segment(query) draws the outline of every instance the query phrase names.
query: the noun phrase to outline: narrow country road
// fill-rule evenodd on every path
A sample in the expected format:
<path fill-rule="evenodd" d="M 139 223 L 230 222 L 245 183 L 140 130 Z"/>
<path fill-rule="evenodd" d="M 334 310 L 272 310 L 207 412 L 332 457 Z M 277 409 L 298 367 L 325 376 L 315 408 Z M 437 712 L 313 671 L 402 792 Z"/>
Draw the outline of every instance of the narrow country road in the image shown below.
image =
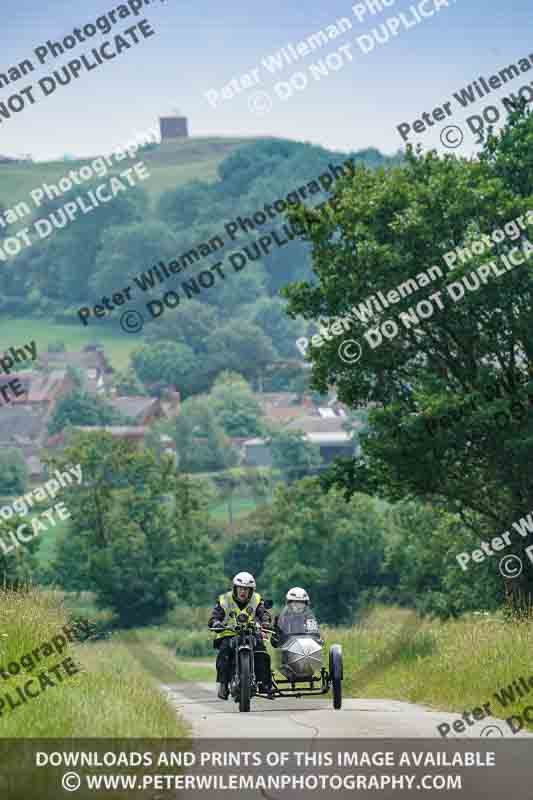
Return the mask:
<path fill-rule="evenodd" d="M 385 738 L 434 737 L 442 739 L 437 726 L 443 723 L 450 724 L 461 718 L 464 708 L 456 714 L 432 710 L 421 705 L 386 699 L 343 699 L 342 709 L 334 712 L 331 697 L 292 699 L 253 699 L 250 713 L 239 714 L 237 703 L 231 700 L 224 701 L 217 699 L 214 682 L 164 684 L 163 689 L 180 715 L 191 724 L 194 737 L 223 739 L 232 738 L 291 738 Z M 474 738 L 490 736 L 513 738 L 533 735 L 521 732 L 514 737 L 504 720 L 490 716 L 468 727 L 464 733 L 449 732 L 447 738 Z"/>
<path fill-rule="evenodd" d="M 413 749 L 412 738 L 420 739 L 420 752 L 439 751 L 444 740 L 436 728 L 446 721 L 450 726 L 462 715 L 436 711 L 411 703 L 381 699 L 345 699 L 341 710 L 334 711 L 331 697 L 269 700 L 263 699 L 252 700 L 252 711 L 240 714 L 233 700 L 224 701 L 217 699 L 214 680 L 208 683 L 202 681 L 165 684 L 162 688 L 178 713 L 191 725 L 196 765 L 186 772 L 195 780 L 228 780 L 240 774 L 256 779 L 265 774 L 291 774 L 301 781 L 304 775 L 323 775 L 339 772 L 338 768 L 325 766 L 320 760 L 322 752 L 332 752 L 335 766 L 340 752 L 352 756 L 354 750 L 375 751 L 370 739 L 399 739 L 401 748 Z M 500 776 L 487 769 L 471 769 L 456 788 L 455 796 L 472 800 L 496 800 L 505 794 L 509 769 L 504 767 Z M 356 787 L 351 784 L 338 790 L 311 791 L 267 784 L 262 788 L 255 783 L 239 789 L 239 800 L 299 800 L 310 796 L 341 799 L 352 797 Z M 513 737 L 507 725 L 502 719 L 488 718 L 469 727 L 467 733 L 453 733 L 447 738 L 486 737 Z M 178 800 L 210 800 L 218 793 L 215 788 L 207 789 L 205 784 L 180 791 Z M 381 787 L 380 796 L 385 800 L 412 797 L 414 793 L 402 783 L 402 790 L 390 783 Z M 285 768 L 269 761 L 269 751 L 274 754 L 283 750 L 290 759 L 302 758 L 297 767 Z M 260 754 L 260 767 L 223 760 L 217 763 L 214 758 L 243 758 L 247 751 Z M 403 781 L 402 775 L 407 772 L 420 790 L 421 773 L 411 768 L 392 770 L 398 781 Z M 346 771 L 353 779 L 363 780 L 364 770 L 351 767 Z M 383 767 L 376 766 L 369 770 L 385 780 Z M 442 792 L 424 788 L 426 797 L 442 796 Z"/>

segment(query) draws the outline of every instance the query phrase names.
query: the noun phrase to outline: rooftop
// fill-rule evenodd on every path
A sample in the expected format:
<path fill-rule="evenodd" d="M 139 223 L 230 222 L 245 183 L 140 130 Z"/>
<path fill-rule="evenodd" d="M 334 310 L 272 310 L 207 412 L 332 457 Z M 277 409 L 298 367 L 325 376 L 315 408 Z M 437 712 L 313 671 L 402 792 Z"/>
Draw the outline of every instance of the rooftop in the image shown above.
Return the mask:
<path fill-rule="evenodd" d="M 342 426 L 346 422 L 346 418 L 338 416 L 332 417 L 334 418 L 307 415 L 295 419 L 286 425 L 285 430 L 295 431 L 300 430 L 306 433 L 322 433 L 345 432 Z"/>
<path fill-rule="evenodd" d="M 105 432 L 115 436 L 121 436 L 140 437 L 145 435 L 150 429 L 146 426 L 123 426 L 118 425 L 114 426 L 74 426 L 76 430 L 84 432 Z"/>
<path fill-rule="evenodd" d="M 28 399 L 28 403 L 37 403 L 46 401 L 51 390 L 65 379 L 66 375 L 66 370 L 53 370 L 48 374 L 34 373 L 34 377 L 31 381 Z"/>
<path fill-rule="evenodd" d="M 157 398 L 141 396 L 124 396 L 122 397 L 117 397 L 107 400 L 107 404 L 111 406 L 126 416 L 135 419 L 150 410 L 152 406 L 157 406 L 158 402 Z"/>
<path fill-rule="evenodd" d="M 26 406 L 9 405 L 1 408 L 0 417 L 0 442 L 4 443 L 15 442 L 20 439 L 35 439 L 44 429 L 44 421 L 42 415 L 36 413 L 30 408 Z"/>
<path fill-rule="evenodd" d="M 89 349 L 85 348 L 84 350 L 71 352 L 47 352 L 40 355 L 39 359 L 45 366 L 50 366 L 55 364 L 78 367 L 86 369 L 96 369 L 101 368 L 103 364 L 107 372 L 112 370 L 102 349 Z"/>

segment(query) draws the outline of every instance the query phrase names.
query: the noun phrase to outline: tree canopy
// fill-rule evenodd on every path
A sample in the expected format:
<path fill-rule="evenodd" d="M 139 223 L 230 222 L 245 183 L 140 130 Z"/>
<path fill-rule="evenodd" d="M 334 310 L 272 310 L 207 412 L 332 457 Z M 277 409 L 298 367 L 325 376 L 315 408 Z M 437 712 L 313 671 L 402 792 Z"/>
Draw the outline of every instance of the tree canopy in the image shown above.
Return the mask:
<path fill-rule="evenodd" d="M 116 612 L 121 623 L 126 626 L 142 624 L 157 619 L 178 603 L 194 603 L 220 581 L 222 561 L 213 546 L 201 491 L 184 477 L 176 474 L 173 462 L 163 457 L 158 461 L 152 452 L 137 448 L 132 442 L 117 440 L 107 433 L 74 436 L 58 461 L 58 466 L 82 462 L 84 481 L 69 501 L 72 521 L 68 534 L 61 538 L 52 572 L 66 588 L 78 591 L 80 584 L 97 592 L 98 604 Z"/>
<path fill-rule="evenodd" d="M 26 464 L 21 452 L 15 449 L 3 449 L 0 453 L 0 495 L 14 495 L 23 494 L 26 488 L 28 477 Z"/>
<path fill-rule="evenodd" d="M 352 492 L 363 489 L 396 500 L 418 498 L 460 514 L 466 525 L 480 533 L 499 533 L 533 505 L 533 462 L 529 456 L 533 441 L 533 420 L 527 394 L 533 391 L 530 368 L 533 354 L 532 323 L 533 268 L 527 258 L 532 224 L 527 213 L 533 198 L 530 146 L 533 139 L 533 117 L 524 109 L 511 114 L 505 128 L 496 136 L 490 136 L 478 161 L 409 150 L 404 165 L 387 170 L 358 167 L 353 177 L 337 184 L 338 206 L 313 215 L 300 214 L 312 244 L 317 286 L 306 282 L 287 288 L 290 312 L 308 317 L 344 315 L 379 291 L 384 295 L 437 264 L 443 274 L 428 285 L 419 280 L 414 297 L 405 292 L 392 307 L 372 305 L 365 321 L 354 311 L 350 330 L 341 337 L 333 337 L 319 349 L 311 347 L 314 388 L 322 389 L 335 382 L 340 400 L 353 407 L 369 402 L 375 405 L 370 415 L 371 431 L 364 437 L 364 454 L 350 474 L 349 466 L 336 478 Z M 472 291 L 468 287 L 459 303 L 450 301 L 448 289 L 491 260 L 499 262 L 516 246 L 523 252 L 523 264 Z M 356 366 L 343 361 L 337 349 L 344 338 L 359 341 L 364 351 Z M 434 311 L 404 324 L 405 314 L 439 290 L 444 308 L 433 299 Z M 533 572 L 529 562 L 513 590 L 532 592 Z M 477 242 L 502 228 L 505 234 L 483 252 Z M 367 344 L 378 339 L 364 338 L 370 326 L 383 334 L 380 346 Z M 445 261 L 444 256 L 457 248 L 468 249 L 470 254 Z M 485 394 L 488 384 L 502 386 L 501 396 Z M 387 336 L 390 320 L 398 325 L 397 336 Z M 520 217 L 523 224 L 508 225 Z M 517 402 L 522 413 L 512 412 Z"/>
<path fill-rule="evenodd" d="M 99 426 L 123 424 L 127 421 L 122 414 L 99 398 L 79 389 L 76 389 L 59 401 L 53 412 L 48 425 L 48 430 L 51 435 L 58 433 L 68 426 Z"/>

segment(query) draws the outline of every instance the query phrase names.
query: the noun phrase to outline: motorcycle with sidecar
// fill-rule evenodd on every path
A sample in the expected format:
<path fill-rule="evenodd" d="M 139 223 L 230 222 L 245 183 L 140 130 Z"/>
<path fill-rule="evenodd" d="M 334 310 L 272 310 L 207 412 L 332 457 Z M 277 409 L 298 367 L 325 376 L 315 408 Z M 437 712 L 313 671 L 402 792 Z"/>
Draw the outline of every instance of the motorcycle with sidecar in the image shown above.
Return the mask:
<path fill-rule="evenodd" d="M 343 661 L 341 644 L 333 644 L 329 649 L 327 670 L 323 665 L 324 647 L 313 627 L 313 621 L 305 614 L 295 614 L 283 623 L 286 628 L 281 630 L 282 638 L 277 648 L 277 669 L 284 678 L 278 678 L 272 670 L 272 689 L 270 693 L 256 680 L 254 652 L 258 630 L 266 638 L 274 632 L 272 628 L 249 620 L 246 613 L 237 614 L 232 624 L 223 627 L 234 632 L 231 643 L 234 649 L 232 675 L 229 686 L 230 695 L 239 705 L 239 712 L 249 712 L 251 698 L 255 696 L 271 699 L 278 697 L 293 697 L 297 698 L 327 694 L 332 689 L 333 709 L 341 709 L 342 701 Z"/>

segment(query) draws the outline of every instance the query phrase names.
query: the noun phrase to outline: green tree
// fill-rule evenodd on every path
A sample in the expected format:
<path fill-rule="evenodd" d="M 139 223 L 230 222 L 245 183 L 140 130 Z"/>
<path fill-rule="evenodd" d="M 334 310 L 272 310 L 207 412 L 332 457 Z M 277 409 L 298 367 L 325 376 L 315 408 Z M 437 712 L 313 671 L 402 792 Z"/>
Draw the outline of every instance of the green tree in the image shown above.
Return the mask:
<path fill-rule="evenodd" d="M 271 499 L 274 489 L 275 481 L 272 469 L 261 467 L 245 466 L 243 469 L 243 478 L 244 484 L 254 500 L 257 506 L 264 504 Z"/>
<path fill-rule="evenodd" d="M 273 510 L 271 506 L 262 506 L 251 513 L 237 520 L 235 526 L 235 531 L 225 538 L 223 547 L 224 573 L 229 581 L 237 572 L 246 571 L 252 573 L 258 582 L 258 589 L 262 595 L 271 593 L 271 587 L 259 579 L 263 572 L 266 559 L 271 551 L 273 538 L 275 530 L 273 522 Z"/>
<path fill-rule="evenodd" d="M 145 337 L 147 342 L 158 342 L 162 340 L 174 341 L 189 346 L 195 353 L 206 353 L 206 339 L 216 326 L 218 321 L 218 316 L 215 309 L 203 303 L 192 300 L 178 308 L 165 311 L 165 315 L 154 325 L 148 326 Z"/>
<path fill-rule="evenodd" d="M 324 391 L 328 385 L 336 384 L 340 400 L 353 407 L 369 401 L 375 406 L 370 416 L 371 432 L 364 437 L 364 458 L 357 463 L 355 482 L 346 471 L 346 486 L 380 493 L 391 500 L 417 498 L 461 515 L 464 524 L 479 535 L 489 526 L 495 535 L 506 529 L 515 518 L 531 509 L 533 498 L 533 421 L 526 390 L 520 382 L 527 377 L 533 356 L 533 272 L 527 263 L 465 295 L 461 302 L 451 303 L 446 287 L 517 246 L 525 247 L 533 188 L 529 150 L 533 135 L 533 118 L 526 111 L 514 114 L 497 137 L 490 138 L 479 160 L 466 160 L 409 151 L 403 165 L 389 171 L 358 168 L 354 177 L 336 185 L 341 202 L 336 210 L 315 214 L 313 224 L 300 215 L 313 243 L 314 269 L 321 283 L 296 285 L 287 290 L 291 311 L 309 317 L 342 315 L 378 291 L 384 293 L 420 275 L 433 265 L 439 265 L 442 275 L 428 285 L 419 280 L 416 302 L 439 291 L 444 308 L 439 311 L 436 299 L 432 316 L 416 324 L 404 325 L 397 317 L 417 304 L 405 291 L 393 309 L 374 310 L 365 323 L 355 315 L 348 337 L 364 344 L 368 324 L 376 329 L 392 316 L 399 326 L 398 336 L 375 347 L 366 346 L 356 369 L 340 359 L 338 337 L 326 342 L 319 350 L 311 348 L 314 388 Z M 464 248 L 521 216 L 526 229 L 515 239 L 505 237 L 481 254 L 477 246 L 469 259 L 458 259 L 449 271 L 442 256 L 457 247 Z M 506 584 L 517 608 L 533 602 L 533 566 L 527 561 L 521 577 Z M 504 396 L 488 399 L 483 390 L 492 382 L 504 386 Z M 516 402 L 523 412 L 513 413 Z"/>
<path fill-rule="evenodd" d="M 247 263 L 237 274 L 231 269 L 223 270 L 226 276 L 218 285 L 216 293 L 206 294 L 206 301 L 215 306 L 221 319 L 233 322 L 236 315 L 241 316 L 243 306 L 258 300 L 267 290 L 267 273 L 264 266 L 259 262 Z"/>
<path fill-rule="evenodd" d="M 147 392 L 135 373 L 132 368 L 115 372 L 113 376 L 113 385 L 120 396 L 146 396 Z"/>
<path fill-rule="evenodd" d="M 230 324 L 220 327 L 207 338 L 207 347 L 209 358 L 210 368 L 218 371 L 229 370 L 242 373 L 246 378 L 253 378 L 258 376 L 266 365 L 275 359 L 275 353 L 269 340 L 258 326 L 242 322 L 237 326 Z"/>
<path fill-rule="evenodd" d="M 429 613 L 445 618 L 470 611 L 495 610 L 504 601 L 504 589 L 498 570 L 498 560 L 487 558 L 483 564 L 472 564 L 467 572 L 463 571 L 456 558 L 458 553 L 472 551 L 478 547 L 479 541 L 476 534 L 464 526 L 459 518 L 439 511 L 426 504 L 402 502 L 390 508 L 386 516 L 389 532 L 386 538 L 383 582 L 386 587 L 375 595 L 378 599 L 416 608 L 420 613 Z"/>
<path fill-rule="evenodd" d="M 93 297 L 94 292 L 90 287 L 91 278 L 98 269 L 98 258 L 102 248 L 103 237 L 109 230 L 118 229 L 123 226 L 140 222 L 146 218 L 147 208 L 147 196 L 142 188 L 136 187 L 117 195 L 111 203 L 100 205 L 88 214 L 79 215 L 74 224 L 62 231 L 62 235 L 35 242 L 32 247 L 23 250 L 17 258 L 18 268 L 10 279 L 11 293 L 26 296 L 29 286 L 35 293 L 42 310 L 47 310 L 47 300 L 54 301 L 56 308 L 63 310 L 72 304 L 81 305 L 85 299 Z M 39 216 L 44 218 L 78 196 L 80 189 L 75 187 L 72 191 L 60 197 L 45 201 L 39 208 Z M 113 283 L 105 286 L 102 294 L 112 292 L 118 284 Z M 85 184 L 84 191 L 95 189 L 89 184 Z M 111 248 L 104 247 L 108 254 L 114 252 Z M 124 278 L 122 274 L 119 286 Z"/>
<path fill-rule="evenodd" d="M 230 441 L 219 424 L 218 425 L 212 412 L 207 412 L 204 424 L 204 429 L 206 433 L 206 444 L 205 448 L 209 458 L 207 466 L 207 470 L 227 468 L 235 464 L 237 459 L 237 454 Z"/>
<path fill-rule="evenodd" d="M 288 588 L 295 585 L 305 587 L 320 620 L 333 624 L 350 623 L 357 611 L 380 582 L 384 547 L 384 524 L 371 499 L 362 495 L 354 495 L 347 504 L 338 489 L 323 494 L 317 479 L 307 478 L 289 487 L 278 489 L 272 509 L 272 528 L 274 532 L 261 578 L 262 585 L 271 586 L 278 601 L 281 601 Z"/>
<path fill-rule="evenodd" d="M 183 478 L 176 475 L 172 461 L 162 458 L 158 461 L 155 454 L 103 433 L 73 436 L 61 459 L 55 459 L 59 466 L 71 463 L 82 463 L 84 481 L 68 504 L 73 518 L 68 538 L 60 540 L 54 568 L 59 576 L 68 574 L 75 551 L 78 564 L 83 566 L 88 586 L 96 591 L 98 604 L 116 611 L 122 625 L 133 626 L 156 620 L 178 603 L 197 603 L 221 577 L 221 559 L 211 542 L 206 509 L 194 486 L 184 484 Z M 79 566 L 74 570 L 78 581 L 81 577 Z"/>
<path fill-rule="evenodd" d="M 250 320 L 253 324 L 258 325 L 271 340 L 279 355 L 283 358 L 295 359 L 299 357 L 299 353 L 295 346 L 296 339 L 302 335 L 304 326 L 301 321 L 291 320 L 286 313 L 286 302 L 277 297 L 270 298 L 262 297 L 252 306 L 247 309 Z"/>
<path fill-rule="evenodd" d="M 48 425 L 48 430 L 51 435 L 58 433 L 68 426 L 100 426 L 118 424 L 124 424 L 125 418 L 117 411 L 98 398 L 78 389 L 61 399 L 55 408 Z"/>
<path fill-rule="evenodd" d="M 225 469 L 235 465 L 238 459 L 238 455 L 210 407 L 206 398 L 202 396 L 197 398 L 190 398 L 183 403 L 180 415 L 176 418 L 174 434 L 180 471 L 185 472 L 200 472 Z"/>
<path fill-rule="evenodd" d="M 210 185 L 197 180 L 193 180 L 185 186 L 179 186 L 172 190 L 163 193 L 158 204 L 158 215 L 170 226 L 175 229 L 188 229 L 194 224 L 200 215 L 202 207 L 207 203 L 210 191 Z"/>
<path fill-rule="evenodd" d="M 285 479 L 290 482 L 299 480 L 321 465 L 322 461 L 319 446 L 307 441 L 304 434 L 298 431 L 282 431 L 271 434 L 270 445 L 274 467 L 280 470 Z"/>
<path fill-rule="evenodd" d="M 16 495 L 23 494 L 26 488 L 28 477 L 26 464 L 20 451 L 9 448 L 0 451 L 0 494 L 7 495 Z"/>
<path fill-rule="evenodd" d="M 263 417 L 263 411 L 249 385 L 240 375 L 225 371 L 220 373 L 214 383 L 208 398 L 209 407 L 213 410 L 217 422 L 221 424 L 226 434 L 233 437 L 256 436 L 262 432 L 261 418 Z"/>
<path fill-rule="evenodd" d="M 24 522 L 24 518 L 16 516 L 8 520 L 0 519 L 0 584 L 3 588 L 16 590 L 24 588 L 31 584 L 37 574 L 37 565 L 36 552 L 39 547 L 39 540 L 34 538 L 23 544 L 17 545 L 16 528 Z"/>
<path fill-rule="evenodd" d="M 168 384 L 177 386 L 182 396 L 192 394 L 197 387 L 198 379 L 195 375 L 197 360 L 193 352 L 188 346 L 171 342 L 163 342 L 156 347 L 150 346 L 142 346 L 134 351 L 131 355 L 131 363 L 139 379 L 146 384 L 162 382 Z"/>
<path fill-rule="evenodd" d="M 175 255 L 177 248 L 177 241 L 167 226 L 160 222 L 152 221 L 142 221 L 133 224 L 110 228 L 102 235 L 102 246 L 96 260 L 96 271 L 90 282 L 91 291 L 95 294 L 109 295 L 132 282 L 134 277 L 160 260 L 168 260 Z"/>

